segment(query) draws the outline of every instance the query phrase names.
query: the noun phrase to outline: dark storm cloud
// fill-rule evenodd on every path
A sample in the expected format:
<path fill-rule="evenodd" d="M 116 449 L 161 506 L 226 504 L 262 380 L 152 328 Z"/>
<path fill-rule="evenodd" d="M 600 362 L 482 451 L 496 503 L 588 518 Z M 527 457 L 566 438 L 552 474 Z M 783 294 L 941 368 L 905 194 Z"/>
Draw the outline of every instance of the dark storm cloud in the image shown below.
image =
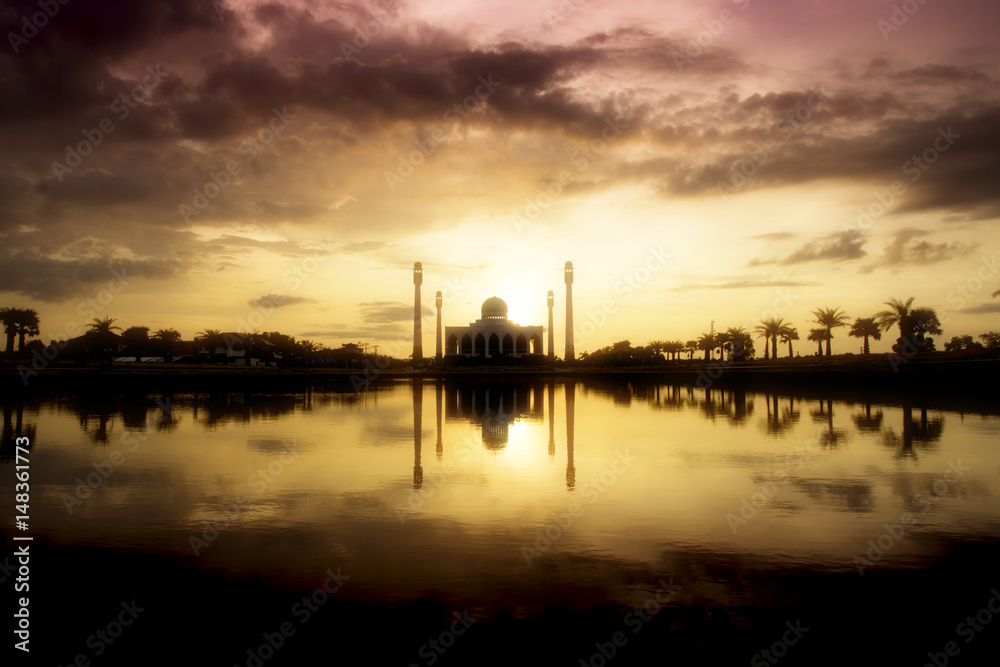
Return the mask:
<path fill-rule="evenodd" d="M 22 252 L 14 255 L 0 255 L 0 282 L 6 291 L 14 292 L 41 301 L 54 302 L 107 288 L 111 285 L 113 293 L 121 292 L 119 288 L 135 279 L 170 279 L 178 276 L 181 267 L 177 261 L 168 259 L 128 260 L 110 260 L 102 258 L 53 259 L 28 252 Z"/>
<path fill-rule="evenodd" d="M 872 189 L 885 188 L 897 179 L 907 187 L 906 195 L 898 198 L 898 212 L 937 209 L 980 211 L 980 218 L 1000 211 L 1000 193 L 994 185 L 1000 172 L 1000 102 L 982 94 L 982 85 L 994 85 L 991 78 L 974 67 L 930 65 L 914 70 L 889 70 L 885 77 L 895 82 L 891 90 L 868 90 L 854 86 L 837 88 L 832 85 L 814 89 L 822 98 L 803 92 L 767 93 L 710 102 L 712 109 L 684 109 L 682 113 L 658 119 L 671 129 L 646 128 L 644 132 L 664 146 L 703 147 L 697 163 L 661 157 L 631 165 L 621 173 L 627 179 L 654 179 L 665 194 L 686 196 L 725 192 L 738 194 L 755 188 L 797 185 L 834 179 L 869 184 Z M 953 100 L 951 106 L 941 106 L 940 99 Z"/>
<path fill-rule="evenodd" d="M 421 131 L 442 124 L 449 109 L 483 90 L 475 111 L 454 127 L 564 138 L 577 145 L 600 136 L 609 118 L 622 118 L 627 130 L 612 148 L 643 140 L 655 157 L 595 162 L 587 178 L 565 184 L 565 193 L 578 194 L 635 182 L 648 183 L 667 196 L 712 194 L 770 138 L 777 142 L 744 191 L 837 181 L 866 184 L 874 192 L 899 179 L 908 186 L 891 211 L 958 210 L 976 218 L 1000 211 L 1000 105 L 987 93 L 996 82 L 982 69 L 960 63 L 903 64 L 885 59 L 863 63 L 855 73 L 831 66 L 816 72 L 829 86 L 734 92 L 734 77 L 769 73 L 740 53 L 711 45 L 682 69 L 676 60 L 691 44 L 635 26 L 609 27 L 559 47 L 524 40 L 473 48 L 470 37 L 420 23 L 406 24 L 399 5 L 334 3 L 312 11 L 273 3 L 246 12 L 211 0 L 71 1 L 25 44 L 0 52 L 0 137 L 6 149 L 0 164 L 0 232 L 11 234 L 23 225 L 43 229 L 34 252 L 7 256 L 38 273 L 6 282 L 16 291 L 52 297 L 72 292 L 63 278 L 77 274 L 84 290 L 120 250 L 131 251 L 145 277 L 171 277 L 215 254 L 228 256 L 220 268 L 254 249 L 293 257 L 315 254 L 307 245 L 286 241 L 259 241 L 234 234 L 206 240 L 182 236 L 189 225 L 351 225 L 332 203 L 358 186 L 329 163 L 322 163 L 309 151 L 336 153 L 383 141 L 399 128 Z M 224 190 L 188 221 L 177 210 L 239 153 L 240 142 L 265 127 L 275 106 L 303 115 L 288 133 L 311 133 L 266 148 L 243 166 L 248 188 Z M 863 239 L 840 236 L 809 242 L 784 258 L 751 262 L 768 265 L 863 257 Z M 71 174 L 58 178 L 51 167 L 105 117 L 115 118 L 115 128 Z M 171 71 L 123 120 L 111 115 L 111 105 L 161 62 Z M 880 261 L 888 265 L 925 262 L 951 250 L 910 238 Z M 21 31 L 21 17 L 37 10 L 36 0 L 11 0 L 0 11 L 2 34 Z M 948 127 L 958 136 L 926 171 L 905 172 L 907 163 L 933 146 Z M 405 321 L 412 315 L 389 303 L 366 306 L 368 322 Z M 289 192 L 285 178 L 314 187 L 343 187 L 327 202 Z M 58 254 L 88 236 L 116 240 L 71 261 Z M 374 20 L 380 27 L 378 37 L 354 52 L 358 27 Z M 364 253 L 386 247 L 385 241 L 346 242 L 338 251 Z M 985 53 L 963 55 L 964 62 L 988 62 Z M 671 91 L 659 98 L 649 92 L 666 81 Z M 777 231 L 758 240 L 783 241 L 792 237 Z M 809 118 L 791 126 L 787 120 L 805 109 Z M 366 202 L 368 213 L 384 214 L 379 202 Z M 393 215 L 371 215 L 388 230 Z"/>

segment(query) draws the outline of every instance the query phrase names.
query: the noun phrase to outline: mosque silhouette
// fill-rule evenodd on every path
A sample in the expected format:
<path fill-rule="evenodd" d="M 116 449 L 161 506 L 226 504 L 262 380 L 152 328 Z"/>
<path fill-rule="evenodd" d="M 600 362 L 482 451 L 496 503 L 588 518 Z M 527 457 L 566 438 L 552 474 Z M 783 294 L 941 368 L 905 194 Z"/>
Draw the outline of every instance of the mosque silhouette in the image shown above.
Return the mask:
<path fill-rule="evenodd" d="M 547 292 L 548 328 L 547 350 L 543 349 L 543 325 L 522 325 L 509 319 L 507 302 L 496 296 L 488 297 L 481 306 L 481 318 L 465 326 L 447 326 L 442 329 L 442 312 L 443 298 L 441 290 L 436 293 L 437 322 L 435 336 L 435 364 L 448 366 L 503 365 L 550 365 L 555 359 L 553 321 L 554 291 Z M 423 267 L 419 261 L 413 266 L 414 309 L 413 361 L 423 363 L 421 300 L 421 288 L 423 281 Z M 565 359 L 571 362 L 574 358 L 572 296 L 573 264 L 568 260 L 564 266 L 564 280 L 566 287 L 566 329 Z"/>

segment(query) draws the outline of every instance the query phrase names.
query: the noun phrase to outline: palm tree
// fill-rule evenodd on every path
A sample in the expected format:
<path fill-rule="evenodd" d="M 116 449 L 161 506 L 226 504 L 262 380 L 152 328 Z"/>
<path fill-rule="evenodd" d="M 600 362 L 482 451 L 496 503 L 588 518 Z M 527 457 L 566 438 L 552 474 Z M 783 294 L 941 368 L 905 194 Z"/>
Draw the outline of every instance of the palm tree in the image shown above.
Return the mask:
<path fill-rule="evenodd" d="M 720 361 L 725 360 L 725 356 L 724 353 L 730 343 L 730 336 L 728 332 L 722 332 L 715 334 L 715 343 L 719 350 L 719 357 Z"/>
<path fill-rule="evenodd" d="M 115 330 L 121 330 L 121 328 L 112 324 L 117 320 L 106 316 L 101 319 L 97 318 L 93 318 L 93 322 L 87 326 L 90 333 L 111 333 Z"/>
<path fill-rule="evenodd" d="M 658 357 L 662 358 L 662 353 L 666 345 L 666 341 L 659 340 L 649 341 L 648 347 L 654 351 Z"/>
<path fill-rule="evenodd" d="M 891 308 L 879 312 L 873 317 L 882 330 L 886 331 L 894 325 L 898 325 L 900 332 L 900 338 L 905 338 L 910 331 L 911 312 L 910 308 L 915 298 L 911 297 L 904 302 L 902 300 L 893 298 L 884 303 Z"/>
<path fill-rule="evenodd" d="M 913 338 L 914 344 L 921 348 L 930 351 L 934 350 L 933 340 L 925 337 L 927 334 L 934 335 L 940 335 L 943 333 L 937 313 L 933 308 L 921 307 L 911 311 L 912 324 L 914 333 Z"/>
<path fill-rule="evenodd" d="M 689 361 L 693 360 L 693 356 L 694 352 L 701 348 L 699 346 L 697 340 L 690 340 L 685 343 L 685 347 L 684 351 L 688 352 L 689 356 Z"/>
<path fill-rule="evenodd" d="M 6 346 L 7 353 L 13 352 L 14 339 L 17 333 L 19 317 L 19 309 L 9 307 L 0 308 L 0 321 L 4 326 L 7 339 Z"/>
<path fill-rule="evenodd" d="M 864 339 L 863 354 L 870 355 L 869 337 L 877 341 L 881 340 L 881 329 L 874 318 L 857 318 L 853 324 L 849 332 L 849 336 L 856 337 Z"/>
<path fill-rule="evenodd" d="M 4 324 L 7 341 L 6 349 L 7 353 L 13 352 L 14 338 L 18 337 L 18 350 L 24 350 L 26 336 L 37 336 L 39 332 L 39 319 L 37 311 L 33 309 L 25 309 L 9 307 L 0 309 L 0 323 Z"/>
<path fill-rule="evenodd" d="M 172 362 L 173 344 L 181 341 L 181 335 L 176 329 L 162 329 L 158 330 L 151 336 L 151 340 L 157 341 L 162 349 L 165 362 Z"/>
<path fill-rule="evenodd" d="M 824 328 L 818 329 L 811 329 L 807 340 L 818 342 L 818 350 L 817 355 L 822 357 L 823 353 L 822 343 L 826 340 L 829 345 L 829 341 L 831 334 L 829 330 Z"/>
<path fill-rule="evenodd" d="M 782 329 L 787 326 L 782 318 L 772 318 L 763 319 L 760 324 L 754 330 L 760 335 L 765 338 L 765 359 L 769 358 L 767 349 L 769 338 L 771 342 L 771 357 L 777 359 L 777 342 L 778 336 L 782 334 Z"/>
<path fill-rule="evenodd" d="M 17 309 L 18 318 L 17 325 L 17 332 L 19 340 L 18 350 L 23 350 L 25 345 L 25 335 L 36 336 L 39 334 L 39 319 L 37 311 L 33 309 Z"/>
<path fill-rule="evenodd" d="M 799 335 L 796 328 L 787 325 L 778 333 L 780 334 L 782 343 L 788 343 L 789 349 L 789 357 L 790 359 L 793 355 L 792 341 L 799 340 Z"/>
<path fill-rule="evenodd" d="M 674 340 L 668 341 L 664 344 L 664 350 L 671 355 L 671 360 L 676 361 L 679 355 L 683 350 L 685 346 L 685 342 L 678 340 Z"/>
<path fill-rule="evenodd" d="M 898 326 L 900 335 L 892 349 L 898 352 L 907 346 L 914 345 L 925 346 L 924 334 L 929 333 L 936 335 L 941 334 L 940 323 L 934 309 L 926 308 L 911 309 L 915 297 L 911 297 L 904 302 L 894 298 L 884 303 L 891 307 L 876 314 L 874 318 L 882 330 L 888 330 L 894 325 Z"/>
<path fill-rule="evenodd" d="M 754 355 L 753 336 L 741 326 L 739 327 L 731 327 L 723 334 L 726 338 L 726 348 L 730 350 L 730 360 L 735 361 L 741 361 L 752 359 Z"/>
<path fill-rule="evenodd" d="M 831 341 L 833 336 L 832 331 L 833 328 L 847 326 L 850 318 L 838 308 L 825 308 L 813 311 L 814 316 L 817 318 L 813 321 L 826 328 L 827 333 L 826 344 L 826 356 L 831 356 Z"/>
<path fill-rule="evenodd" d="M 175 343 L 181 340 L 181 335 L 177 330 L 170 328 L 172 329 L 161 329 L 156 331 L 151 337 L 151 339 L 165 343 Z"/>
<path fill-rule="evenodd" d="M 769 350 L 770 332 L 766 326 L 763 323 L 754 327 L 754 332 L 759 336 L 764 337 L 765 341 L 764 350 L 765 353 L 764 358 L 766 361 L 769 357 Z"/>
<path fill-rule="evenodd" d="M 123 331 L 122 336 L 126 344 L 135 346 L 135 359 L 136 363 L 140 362 L 144 345 L 149 342 L 149 327 L 143 326 L 133 326 Z"/>
<path fill-rule="evenodd" d="M 705 360 L 712 360 L 712 352 L 717 345 L 716 336 L 712 333 L 703 333 L 696 341 L 697 348 L 703 350 L 705 354 L 704 356 Z"/>

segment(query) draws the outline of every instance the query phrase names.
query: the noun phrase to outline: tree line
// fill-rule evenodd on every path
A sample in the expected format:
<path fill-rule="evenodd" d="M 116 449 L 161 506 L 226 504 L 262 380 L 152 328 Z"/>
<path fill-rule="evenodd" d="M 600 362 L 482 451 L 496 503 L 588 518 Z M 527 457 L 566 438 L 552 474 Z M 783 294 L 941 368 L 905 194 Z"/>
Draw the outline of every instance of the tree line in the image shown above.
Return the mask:
<path fill-rule="evenodd" d="M 754 337 L 764 338 L 763 359 L 779 359 L 779 344 L 788 346 L 788 357 L 794 357 L 794 341 L 800 340 L 799 330 L 781 317 L 764 318 L 750 333 L 742 326 L 704 333 L 694 340 L 653 340 L 646 346 L 648 353 L 632 347 L 629 341 L 622 341 L 588 354 L 580 354 L 581 361 L 601 363 L 631 359 L 633 363 L 640 363 L 644 355 L 654 360 L 661 359 L 663 354 L 672 361 L 687 353 L 689 361 L 700 351 L 706 360 L 748 361 L 757 358 L 754 343 Z M 863 340 L 862 354 L 870 355 L 870 340 L 880 341 L 884 333 L 896 326 L 899 334 L 891 349 L 898 354 L 937 351 L 933 337 L 943 333 L 938 315 L 932 307 L 914 307 L 915 297 L 904 300 L 893 298 L 883 304 L 889 307 L 868 317 L 851 318 L 839 308 L 824 307 L 812 311 L 813 319 L 809 321 L 820 326 L 809 329 L 806 340 L 817 343 L 816 356 L 827 356 L 832 356 L 831 343 L 836 329 L 849 327 L 848 335 Z M 943 345 L 945 351 L 1000 349 L 1000 332 L 987 332 L 979 336 L 983 343 L 975 341 L 971 335 L 956 336 Z M 992 296 L 1000 296 L 999 289 Z"/>
<path fill-rule="evenodd" d="M 663 354 L 673 361 L 686 353 L 690 361 L 700 351 L 706 360 L 718 359 L 739 362 L 757 358 L 753 339 L 764 338 L 763 359 L 778 359 L 778 345 L 788 345 L 788 357 L 794 357 L 794 342 L 801 339 L 798 329 L 778 316 L 764 319 L 749 332 L 742 325 L 717 332 L 713 329 L 692 340 L 653 340 L 646 347 L 633 348 L 628 340 L 579 356 L 581 362 L 602 363 L 627 362 L 631 364 L 663 361 Z M 817 356 L 832 356 L 831 343 L 836 329 L 849 327 L 848 335 L 863 340 L 862 354 L 870 355 L 870 340 L 880 341 L 883 334 L 897 326 L 899 334 L 891 349 L 900 354 L 937 350 L 932 336 L 942 335 L 941 323 L 935 309 L 927 307 L 914 307 L 915 297 L 904 300 L 892 298 L 883 303 L 887 308 L 869 317 L 858 317 L 853 320 L 839 308 L 824 307 L 812 311 L 813 319 L 808 321 L 820 326 L 809 329 L 806 340 L 817 343 Z M 144 349 L 169 354 L 170 350 L 183 340 L 181 334 L 173 328 L 154 331 L 145 326 L 133 326 L 123 330 L 115 324 L 114 317 L 94 318 L 84 336 L 117 337 L 134 351 L 137 360 Z M 240 334 L 240 345 L 257 343 L 284 354 L 298 355 L 306 359 L 313 357 L 366 357 L 368 345 L 345 343 L 338 351 L 309 340 L 301 340 L 276 332 Z M 40 330 L 38 313 L 32 308 L 0 308 L 0 322 L 5 328 L 7 354 L 14 352 L 14 339 L 18 339 L 18 351 L 22 352 L 32 345 L 41 345 L 40 341 L 25 342 L 27 337 L 37 336 Z M 944 351 L 995 349 L 1000 347 L 1000 333 L 992 331 L 979 335 L 980 343 L 968 335 L 954 337 L 944 345 Z M 195 334 L 194 341 L 211 350 L 229 347 L 231 342 L 221 330 L 206 329 Z M 999 289 L 992 296 L 1000 296 Z"/>

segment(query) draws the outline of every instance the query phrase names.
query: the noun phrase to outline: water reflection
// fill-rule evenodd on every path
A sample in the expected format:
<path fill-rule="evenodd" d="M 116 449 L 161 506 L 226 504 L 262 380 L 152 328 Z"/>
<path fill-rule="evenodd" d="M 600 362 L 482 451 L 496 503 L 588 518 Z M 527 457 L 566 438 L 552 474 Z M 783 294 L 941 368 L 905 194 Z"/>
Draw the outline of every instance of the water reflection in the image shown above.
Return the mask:
<path fill-rule="evenodd" d="M 917 452 L 914 448 L 915 442 L 920 450 L 934 451 L 943 434 L 944 422 L 943 417 L 928 418 L 927 407 L 920 408 L 920 420 L 915 424 L 912 415 L 913 405 L 905 402 L 902 408 L 902 436 L 898 435 L 891 427 L 885 430 L 882 435 L 882 441 L 885 446 L 894 450 L 898 458 L 917 459 Z"/>
<path fill-rule="evenodd" d="M 123 568 L 132 568 L 139 552 L 181 565 L 163 598 L 175 596 L 174 584 L 208 574 L 253 580 L 253 594 L 279 588 L 312 591 L 316 574 L 341 564 L 352 577 L 342 595 L 370 602 L 381 612 L 428 600 L 486 618 L 478 633 L 554 610 L 607 621 L 571 660 L 559 654 L 553 664 L 574 664 L 619 627 L 625 610 L 644 604 L 660 577 L 682 583 L 685 591 L 660 613 L 663 625 L 642 637 L 735 637 L 742 661 L 775 639 L 759 614 L 773 614 L 776 628 L 802 613 L 839 630 L 838 619 L 898 618 L 900 609 L 918 608 L 911 570 L 934 570 L 949 553 L 995 541 L 1000 492 L 995 441 L 1000 435 L 996 406 L 973 418 L 957 419 L 918 399 L 892 403 L 861 396 L 746 391 L 583 379 L 539 382 L 472 383 L 429 379 L 374 385 L 363 393 L 341 388 L 275 392 L 230 391 L 119 396 L 97 394 L 4 404 L 3 447 L 42 424 L 34 465 L 47 476 L 37 502 L 39 534 L 77 563 L 85 541 L 100 564 L 112 552 Z M 905 512 L 918 516 L 919 525 L 898 540 L 862 581 L 851 559 Z M 68 514 L 63 502 L 111 451 L 94 452 L 93 441 L 119 448 L 125 459 Z M 254 623 L 256 597 L 240 598 L 240 622 L 254 641 L 286 617 Z M 194 559 L 188 539 L 215 521 L 219 536 Z M 903 583 L 885 595 L 872 595 L 870 585 L 896 575 Z M 541 534 L 552 544 L 527 563 L 520 547 L 537 544 Z M 119 443 L 122 431 L 148 434 L 135 452 Z M 220 509 L 243 498 L 239 515 L 224 526 Z M 969 467 L 961 478 L 943 481 L 951 460 Z M 412 652 L 441 629 L 422 625 Z M 422 410 L 433 391 L 433 436 Z M 436 456 L 422 459 L 422 442 L 433 437 Z M 290 438 L 308 444 L 287 458 Z M 320 617 L 339 622 L 331 600 Z M 116 589 L 111 606 L 136 594 Z M 915 505 L 916 494 L 939 494 L 925 505 Z M 582 509 L 569 524 L 564 516 L 574 504 Z M 729 524 L 727 515 L 745 517 L 744 524 Z M 290 604 L 275 604 L 276 614 L 286 614 Z"/>
<path fill-rule="evenodd" d="M 414 452 L 413 481 L 413 488 L 420 489 L 423 483 L 423 471 L 421 459 L 422 415 L 422 408 L 423 386 L 422 380 L 418 378 L 414 380 L 412 385 L 413 407 L 413 430 Z"/>
<path fill-rule="evenodd" d="M 820 434 L 820 441 L 824 446 L 835 447 L 842 443 L 846 438 L 846 430 L 834 427 L 833 414 L 833 402 L 831 398 L 825 401 L 820 400 L 816 409 L 810 411 L 810 415 L 814 423 L 822 423 L 826 425 L 826 430 Z"/>
<path fill-rule="evenodd" d="M 801 412 L 795 409 L 795 397 L 787 396 L 787 406 L 783 407 L 779 405 L 779 398 L 777 394 L 772 395 L 766 394 L 764 396 L 767 412 L 765 424 L 765 431 L 772 435 L 782 435 L 794 427 L 800 420 Z"/>
<path fill-rule="evenodd" d="M 33 419 L 30 423 L 25 423 L 25 404 L 20 402 L 13 404 L 8 401 L 3 401 L 3 415 L 2 438 L 0 438 L 0 459 L 8 460 L 16 457 L 16 438 L 27 437 L 32 444 L 36 442 L 37 426 Z"/>

